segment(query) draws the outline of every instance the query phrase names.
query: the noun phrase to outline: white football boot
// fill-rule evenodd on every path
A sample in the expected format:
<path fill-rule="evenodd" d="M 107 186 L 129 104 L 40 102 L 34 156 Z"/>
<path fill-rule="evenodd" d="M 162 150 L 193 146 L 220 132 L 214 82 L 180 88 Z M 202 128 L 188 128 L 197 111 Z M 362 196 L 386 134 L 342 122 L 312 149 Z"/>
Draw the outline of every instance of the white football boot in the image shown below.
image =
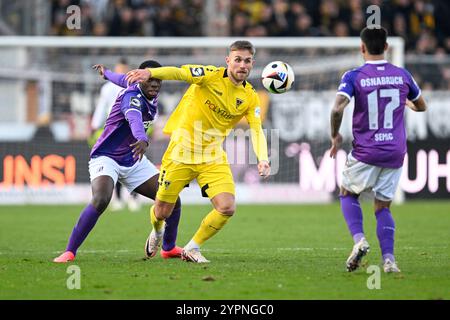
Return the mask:
<path fill-rule="evenodd" d="M 153 230 L 151 232 L 145 243 L 145 254 L 147 258 L 151 258 L 155 256 L 159 249 L 161 245 L 164 233 L 165 226 L 163 226 L 162 230 L 159 234 Z"/>
<path fill-rule="evenodd" d="M 181 259 L 188 262 L 203 263 L 209 263 L 210 261 L 205 258 L 198 249 L 192 249 L 187 251 L 183 249 L 182 253 L 181 254 Z"/>
<path fill-rule="evenodd" d="M 390 259 L 386 259 L 384 262 L 383 269 L 385 273 L 400 273 L 401 271 L 398 267 L 395 261 L 391 261 Z"/>
<path fill-rule="evenodd" d="M 359 242 L 354 245 L 351 253 L 346 262 L 346 267 L 348 272 L 351 272 L 356 270 L 360 265 L 362 258 L 370 251 L 370 247 L 368 243 L 365 238 L 362 238 Z"/>

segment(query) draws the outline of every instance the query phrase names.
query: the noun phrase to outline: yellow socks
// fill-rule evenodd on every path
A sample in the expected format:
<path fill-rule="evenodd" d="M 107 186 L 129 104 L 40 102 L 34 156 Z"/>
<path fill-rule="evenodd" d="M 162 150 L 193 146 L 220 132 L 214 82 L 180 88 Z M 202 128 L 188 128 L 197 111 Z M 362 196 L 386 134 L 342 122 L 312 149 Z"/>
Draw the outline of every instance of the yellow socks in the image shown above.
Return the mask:
<path fill-rule="evenodd" d="M 164 220 L 158 220 L 155 215 L 154 206 L 154 204 L 150 209 L 150 217 L 151 223 L 153 227 L 154 230 L 159 233 L 160 232 L 162 231 L 164 224 Z"/>
<path fill-rule="evenodd" d="M 199 228 L 192 239 L 196 244 L 201 245 L 207 240 L 216 234 L 228 221 L 231 216 L 224 215 L 213 209 L 203 220 Z"/>

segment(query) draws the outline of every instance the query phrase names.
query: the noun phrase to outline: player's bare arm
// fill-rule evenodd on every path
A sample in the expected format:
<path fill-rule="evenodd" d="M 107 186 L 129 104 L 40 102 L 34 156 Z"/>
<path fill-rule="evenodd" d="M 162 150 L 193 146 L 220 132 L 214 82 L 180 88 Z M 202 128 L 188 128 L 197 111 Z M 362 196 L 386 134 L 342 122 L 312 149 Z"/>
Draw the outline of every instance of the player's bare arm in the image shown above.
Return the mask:
<path fill-rule="evenodd" d="M 132 147 L 133 158 L 138 158 L 139 160 L 140 161 L 145 153 L 146 149 L 148 148 L 148 144 L 147 142 L 142 140 L 139 140 L 129 146 Z"/>
<path fill-rule="evenodd" d="M 152 75 L 150 69 L 146 68 L 147 69 L 136 69 L 129 71 L 126 75 L 126 80 L 129 84 L 141 81 L 147 81 Z"/>
<path fill-rule="evenodd" d="M 342 95 L 338 94 L 336 97 L 334 105 L 331 112 L 331 139 L 332 145 L 330 151 L 330 157 L 335 158 L 336 154 L 339 149 L 342 142 L 342 137 L 339 133 L 339 131 L 342 121 L 344 111 L 345 107 L 349 104 L 350 100 L 346 97 Z"/>
<path fill-rule="evenodd" d="M 422 95 L 416 100 L 414 101 L 406 100 L 406 106 L 408 107 L 412 110 L 416 112 L 422 112 L 426 111 L 427 107 L 426 103 Z"/>

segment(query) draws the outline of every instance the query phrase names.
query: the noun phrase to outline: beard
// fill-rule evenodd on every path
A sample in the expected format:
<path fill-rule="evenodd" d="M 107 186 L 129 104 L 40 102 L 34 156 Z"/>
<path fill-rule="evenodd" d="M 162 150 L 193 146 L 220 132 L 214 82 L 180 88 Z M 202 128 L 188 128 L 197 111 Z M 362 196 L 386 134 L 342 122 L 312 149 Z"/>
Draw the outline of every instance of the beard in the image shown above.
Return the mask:
<path fill-rule="evenodd" d="M 238 72 L 240 71 L 233 73 L 231 73 L 231 74 L 233 78 L 237 81 L 243 81 L 247 79 L 249 74 L 247 71 L 247 73 L 243 72 Z"/>

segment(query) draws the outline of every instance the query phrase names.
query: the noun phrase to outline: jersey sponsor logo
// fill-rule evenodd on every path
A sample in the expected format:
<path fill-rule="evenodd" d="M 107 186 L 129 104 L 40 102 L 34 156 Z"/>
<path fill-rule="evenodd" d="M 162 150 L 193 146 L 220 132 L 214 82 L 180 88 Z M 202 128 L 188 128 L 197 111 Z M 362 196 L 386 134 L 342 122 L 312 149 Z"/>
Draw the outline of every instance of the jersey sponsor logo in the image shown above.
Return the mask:
<path fill-rule="evenodd" d="M 130 105 L 135 107 L 139 109 L 141 108 L 141 101 L 136 97 L 131 97 L 130 101 Z"/>
<path fill-rule="evenodd" d="M 236 108 L 240 108 L 239 107 L 244 101 L 242 99 L 236 98 Z"/>
<path fill-rule="evenodd" d="M 204 68 L 202 67 L 191 67 L 190 70 L 193 77 L 197 77 L 204 76 L 205 74 Z"/>
<path fill-rule="evenodd" d="M 213 104 L 209 99 L 205 101 L 205 103 L 209 108 L 209 109 L 213 111 L 220 116 L 221 116 L 226 119 L 231 119 L 235 117 L 235 116 L 231 114 L 227 111 L 214 104 Z"/>

